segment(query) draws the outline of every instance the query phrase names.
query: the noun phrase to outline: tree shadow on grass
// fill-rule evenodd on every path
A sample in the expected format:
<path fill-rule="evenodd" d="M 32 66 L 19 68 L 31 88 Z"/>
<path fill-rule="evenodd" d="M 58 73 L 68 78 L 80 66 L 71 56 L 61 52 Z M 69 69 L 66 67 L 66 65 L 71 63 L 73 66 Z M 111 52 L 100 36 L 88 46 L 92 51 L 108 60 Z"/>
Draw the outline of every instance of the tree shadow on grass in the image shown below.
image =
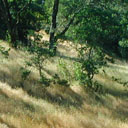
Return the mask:
<path fill-rule="evenodd" d="M 21 114 L 24 112 L 30 111 L 30 114 L 33 115 L 35 114 L 35 109 L 34 105 L 23 100 L 19 98 L 17 98 L 12 95 L 7 96 L 9 95 L 7 93 L 9 92 L 4 92 L 1 88 L 0 91 L 0 104 L 1 102 L 0 111 L 0 122 L 3 126 L 4 124 L 3 128 L 6 126 L 6 127 L 11 128 L 17 128 L 11 123 L 15 123 L 13 121 L 11 122 L 6 121 L 6 116 L 9 117 L 8 114 L 10 114 L 10 115 L 15 117 L 16 116 L 19 114 L 23 115 Z M 1 115 L 4 114 L 4 116 L 2 119 Z M 27 113 L 26 114 L 27 116 Z"/>
<path fill-rule="evenodd" d="M 30 79 L 32 80 L 29 80 L 23 84 L 25 85 L 23 87 L 22 80 L 18 74 L 17 75 L 13 74 L 12 74 L 9 72 L 7 72 L 3 70 L 1 70 L 0 73 L 0 81 L 4 83 L 6 83 L 13 88 L 21 88 L 31 96 L 38 98 L 44 99 L 45 100 L 51 103 L 59 105 L 59 106 L 68 107 L 72 106 L 73 107 L 78 108 L 82 105 L 83 101 L 83 98 L 72 90 L 71 91 L 70 87 L 66 87 L 59 85 L 58 84 L 59 88 L 59 91 L 54 93 L 52 93 L 49 91 L 47 90 L 50 88 L 52 89 L 52 87 L 44 87 L 37 79 L 31 78 Z M 56 84 L 55 86 L 56 90 L 58 90 L 58 88 L 56 88 Z M 60 89 L 64 88 L 63 89 L 63 90 Z M 65 91 L 67 92 L 64 92 Z"/>
<path fill-rule="evenodd" d="M 108 90 L 106 92 L 111 95 L 117 98 L 124 99 L 128 99 L 128 91 L 126 90 L 120 90 L 108 89 L 109 88 L 105 89 Z"/>
<path fill-rule="evenodd" d="M 11 104 L 15 106 L 16 104 L 17 108 L 20 108 L 22 111 L 22 107 L 24 110 L 29 110 L 29 111 L 34 113 L 35 112 L 35 108 L 33 104 L 31 103 L 29 103 L 25 101 L 21 98 L 16 97 L 18 98 L 15 97 L 15 99 L 13 95 L 11 96 L 12 95 L 9 96 L 5 93 L 7 92 L 4 92 L 1 88 L 0 91 L 0 95 L 2 100 L 3 98 L 2 103 L 4 101 L 8 101 L 4 103 L 7 104 L 5 103 Z M 13 114 L 15 110 L 15 108 L 14 106 L 13 110 L 9 110 L 9 112 Z M 1 114 L 2 112 L 2 110 L 0 110 Z M 5 108 L 7 107 L 3 108 L 3 109 L 7 109 Z M 4 110 L 3 111 L 4 113 Z"/>
<path fill-rule="evenodd" d="M 72 57 L 64 55 L 60 53 L 59 53 L 55 56 L 57 56 L 63 59 L 68 60 L 79 62 L 79 58 L 75 57 Z"/>
<path fill-rule="evenodd" d="M 124 102 L 117 106 L 117 108 L 113 110 L 117 113 L 113 113 L 113 117 L 119 117 L 121 121 L 128 121 L 128 100 Z"/>
<path fill-rule="evenodd" d="M 15 72 L 11 72 L 10 70 L 7 72 L 3 70 L 0 70 L 0 81 L 4 83 L 6 83 L 13 88 L 21 88 L 19 87 L 23 88 L 26 83 L 26 81 L 23 81 L 23 78 L 22 80 L 21 75 L 19 71 L 17 69 Z M 37 83 L 37 80 L 33 78 L 31 78 L 28 83 L 31 83 L 29 84 L 33 83 L 33 84 Z"/>
<path fill-rule="evenodd" d="M 42 88 L 42 92 L 40 88 L 38 91 L 38 94 L 37 92 L 35 96 L 35 93 L 33 91 L 29 91 L 28 94 L 37 98 L 40 98 L 45 100 L 53 104 L 54 104 L 65 107 L 71 107 L 71 106 L 75 108 L 79 109 L 83 103 L 84 98 L 80 96 L 80 95 L 76 93 L 71 89 L 68 87 L 64 87 L 60 85 L 53 85 L 56 86 L 60 86 L 59 88 L 53 87 Z M 49 89 L 46 88 L 51 88 L 51 89 L 53 88 L 57 90 L 57 91 L 53 93 L 47 90 Z M 61 88 L 63 89 L 60 89 Z"/>
<path fill-rule="evenodd" d="M 79 60 L 79 58 L 74 56 L 66 55 L 63 53 L 59 51 L 57 51 L 56 56 L 57 57 L 59 57 L 66 60 L 74 61 L 78 62 Z"/>
<path fill-rule="evenodd" d="M 128 118 L 128 91 L 126 90 L 120 90 L 112 88 L 107 88 L 103 87 L 104 91 L 104 93 L 102 94 L 95 93 L 94 96 L 94 101 L 95 99 L 94 103 L 95 101 L 97 105 L 98 104 L 100 103 L 103 107 L 108 109 L 112 114 L 111 115 L 113 118 L 118 119 L 122 121 L 126 121 Z"/>

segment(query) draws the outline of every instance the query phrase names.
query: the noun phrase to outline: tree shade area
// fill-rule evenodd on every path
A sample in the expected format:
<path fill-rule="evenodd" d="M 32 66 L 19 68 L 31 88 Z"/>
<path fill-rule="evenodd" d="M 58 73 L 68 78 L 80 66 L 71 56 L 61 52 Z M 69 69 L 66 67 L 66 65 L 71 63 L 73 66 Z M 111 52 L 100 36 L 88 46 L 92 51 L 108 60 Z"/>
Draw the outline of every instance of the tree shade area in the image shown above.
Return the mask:
<path fill-rule="evenodd" d="M 127 100 L 128 96 L 128 19 L 128 0 L 0 0 L 0 127 L 15 128 L 98 128 L 128 128 L 128 104 Z M 15 106 L 17 107 L 15 112 Z"/>
<path fill-rule="evenodd" d="M 71 0 L 73 1 L 65 0 L 67 1 L 61 0 L 55 0 L 53 1 L 49 0 L 45 1 L 39 0 L 0 0 L 0 20 L 1 24 L 0 29 L 0 38 L 8 41 L 13 45 L 11 46 L 17 47 L 19 41 L 22 45 L 29 45 L 30 43 L 28 37 L 32 31 L 34 32 L 43 29 L 47 31 L 50 35 L 49 44 L 49 49 L 56 49 L 56 43 L 60 38 L 64 38 L 73 40 L 74 42 L 92 45 L 97 45 L 102 47 L 107 50 L 111 50 L 117 53 L 123 57 L 127 57 L 127 40 L 128 36 L 127 32 L 128 30 L 127 25 L 128 13 L 127 0 L 124 1 L 120 0 L 115 0 L 111 1 L 107 0 L 98 1 L 94 0 L 90 1 L 91 0 Z"/>

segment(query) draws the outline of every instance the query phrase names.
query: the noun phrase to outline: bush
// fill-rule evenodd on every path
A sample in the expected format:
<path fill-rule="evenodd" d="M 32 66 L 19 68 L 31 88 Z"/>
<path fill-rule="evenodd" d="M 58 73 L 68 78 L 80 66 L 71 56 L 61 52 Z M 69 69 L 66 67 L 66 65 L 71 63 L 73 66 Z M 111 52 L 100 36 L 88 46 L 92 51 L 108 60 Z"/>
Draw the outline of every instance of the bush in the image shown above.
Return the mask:
<path fill-rule="evenodd" d="M 69 81 L 67 82 L 71 82 L 72 78 L 71 69 L 70 70 L 71 67 L 67 64 L 69 63 L 65 63 L 67 62 L 62 59 L 59 59 L 58 66 L 58 68 L 59 74 L 61 78 L 59 79 L 63 79 Z"/>
<path fill-rule="evenodd" d="M 60 80 L 59 80 L 56 82 L 60 85 L 67 87 L 69 87 L 68 81 L 64 79 Z"/>
<path fill-rule="evenodd" d="M 23 67 L 20 68 L 20 69 L 22 80 L 26 80 L 30 74 L 31 72 L 31 71 Z"/>
<path fill-rule="evenodd" d="M 32 72 L 25 67 L 21 67 L 20 69 L 21 77 L 22 78 L 20 84 L 21 87 L 24 87 L 24 83 L 26 79 L 27 81 L 27 79 L 30 74 Z"/>
<path fill-rule="evenodd" d="M 75 62 L 74 65 L 74 76 L 75 80 L 79 81 L 81 85 L 85 85 L 87 81 L 87 78 L 86 80 L 87 76 L 85 71 L 84 73 L 81 69 L 82 69 L 82 64 L 77 62 Z"/>
<path fill-rule="evenodd" d="M 45 77 L 44 76 L 43 74 L 40 78 L 39 82 L 45 86 L 47 86 L 45 87 L 49 86 L 51 81 Z"/>
<path fill-rule="evenodd" d="M 76 80 L 79 80 L 83 85 L 87 84 L 87 86 L 92 87 L 92 81 L 94 77 L 94 75 L 98 73 L 99 72 L 99 68 L 100 68 L 104 65 L 106 64 L 105 57 L 105 56 L 101 49 L 97 47 L 91 47 L 84 45 L 86 46 L 82 46 L 79 50 L 78 48 L 79 56 L 80 59 L 79 62 L 75 64 L 75 73 L 74 73 Z"/>
<path fill-rule="evenodd" d="M 50 56 L 50 52 L 48 48 L 44 48 L 42 43 L 41 42 L 41 36 L 37 34 L 32 35 L 34 36 L 34 40 L 31 40 L 31 47 L 30 47 L 27 49 L 30 54 L 32 54 L 32 56 L 30 60 L 30 62 L 29 60 L 26 64 L 29 66 L 32 66 L 38 69 L 38 71 L 41 78 L 43 76 L 42 71 L 44 63 Z"/>
<path fill-rule="evenodd" d="M 46 85 L 44 86 L 49 86 L 50 84 L 50 80 L 44 77 L 43 71 L 44 65 L 44 63 L 50 56 L 51 55 L 49 49 L 45 47 L 41 41 L 42 36 L 38 34 L 34 33 L 32 33 L 33 38 L 31 40 L 30 38 L 31 46 L 26 49 L 31 55 L 30 60 L 29 60 L 25 62 L 26 64 L 26 66 L 31 67 L 33 67 L 37 69 L 39 73 L 40 79 L 39 81 L 40 83 Z M 44 44 L 46 45 L 45 42 Z"/>

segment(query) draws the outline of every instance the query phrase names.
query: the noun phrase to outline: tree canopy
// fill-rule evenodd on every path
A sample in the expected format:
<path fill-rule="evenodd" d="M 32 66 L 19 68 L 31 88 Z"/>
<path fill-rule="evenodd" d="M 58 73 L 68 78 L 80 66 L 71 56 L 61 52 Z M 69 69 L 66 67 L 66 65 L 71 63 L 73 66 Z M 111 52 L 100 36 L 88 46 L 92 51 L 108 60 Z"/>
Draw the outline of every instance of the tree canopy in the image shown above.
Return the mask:
<path fill-rule="evenodd" d="M 128 28 L 128 5 L 127 7 L 128 1 L 126 0 L 113 0 L 115 1 L 105 0 L 100 1 L 94 0 L 53 0 L 55 1 L 49 0 L 46 1 L 44 0 L 0 0 L 0 24 L 1 22 L 0 31 L 0 38 L 5 40 L 9 40 L 10 43 L 15 47 L 20 43 L 25 45 L 29 45 L 28 36 L 33 31 L 39 31 L 43 29 L 50 34 L 49 45 L 49 49 L 57 49 L 57 40 L 61 38 L 72 40 L 78 43 L 87 43 L 91 45 L 96 45 L 101 47 L 106 50 L 110 50 L 121 55 L 126 57 L 128 53 L 127 52 Z"/>

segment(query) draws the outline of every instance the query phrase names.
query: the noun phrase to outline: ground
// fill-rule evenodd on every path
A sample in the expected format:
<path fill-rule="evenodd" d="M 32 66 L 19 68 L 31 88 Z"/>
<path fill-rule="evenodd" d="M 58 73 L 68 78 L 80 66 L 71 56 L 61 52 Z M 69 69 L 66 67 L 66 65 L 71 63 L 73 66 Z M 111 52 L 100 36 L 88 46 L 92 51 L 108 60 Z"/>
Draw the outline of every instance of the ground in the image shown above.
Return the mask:
<path fill-rule="evenodd" d="M 9 59 L 4 59 L 1 54 L 0 71 L 0 128 L 63 128 L 128 128 L 128 86 L 124 85 L 128 80 L 128 64 L 127 62 L 116 59 L 114 64 L 109 62 L 107 67 L 104 67 L 100 72 L 95 78 L 102 86 L 104 92 L 96 92 L 89 90 L 82 86 L 77 82 L 73 81 L 69 87 L 56 84 L 52 84 L 48 87 L 45 87 L 38 83 L 39 76 L 37 71 L 35 68 L 31 68 L 32 72 L 29 77 L 25 82 L 24 80 L 24 85 L 21 89 L 21 84 L 22 80 L 20 72 L 20 67 L 24 65 L 24 60 L 28 60 L 30 55 L 26 52 L 18 50 L 11 49 L 9 53 Z M 68 70 L 72 69 L 73 64 L 77 59 L 77 53 L 73 44 L 69 41 L 63 41 L 59 44 L 58 49 L 57 56 L 48 60 L 44 67 L 44 72 L 50 79 L 58 70 L 58 62 L 61 58 L 68 66 Z M 9 47 L 6 42 L 1 41 L 1 45 L 9 49 Z M 47 40 L 48 36 L 49 35 L 45 36 L 43 40 Z"/>

